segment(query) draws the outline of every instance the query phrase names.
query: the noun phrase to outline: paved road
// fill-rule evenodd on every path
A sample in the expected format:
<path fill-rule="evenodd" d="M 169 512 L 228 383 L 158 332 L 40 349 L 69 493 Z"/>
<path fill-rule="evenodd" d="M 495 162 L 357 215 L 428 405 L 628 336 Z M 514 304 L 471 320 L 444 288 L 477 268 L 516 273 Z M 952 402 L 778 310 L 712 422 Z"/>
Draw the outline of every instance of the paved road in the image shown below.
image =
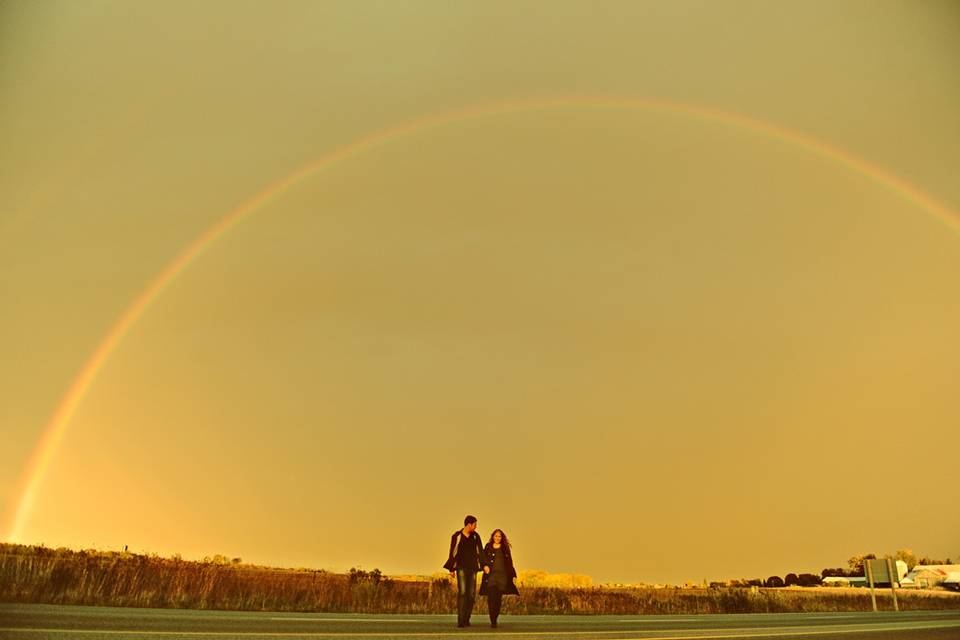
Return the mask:
<path fill-rule="evenodd" d="M 285 638 L 310 638 L 334 640 L 400 638 L 407 640 L 439 640 L 470 637 L 489 639 L 495 637 L 511 640 L 628 640 L 734 639 L 761 638 L 823 640 L 960 640 L 960 611 L 855 613 L 709 615 L 690 616 L 501 616 L 499 629 L 491 629 L 483 616 L 474 616 L 471 629 L 455 629 L 455 616 L 413 615 L 327 614 L 210 611 L 6 604 L 0 603 L 0 639 L 97 640 L 239 638 L 246 640 L 273 640 Z"/>

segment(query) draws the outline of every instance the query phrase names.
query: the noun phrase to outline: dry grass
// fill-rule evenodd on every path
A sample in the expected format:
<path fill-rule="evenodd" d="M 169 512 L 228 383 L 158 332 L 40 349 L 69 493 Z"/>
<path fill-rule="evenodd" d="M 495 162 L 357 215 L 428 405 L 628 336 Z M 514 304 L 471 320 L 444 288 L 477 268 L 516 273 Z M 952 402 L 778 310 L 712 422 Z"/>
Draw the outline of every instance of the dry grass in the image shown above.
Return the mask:
<path fill-rule="evenodd" d="M 307 569 L 280 569 L 242 564 L 221 557 L 201 562 L 126 553 L 86 551 L 0 544 L 0 601 L 13 602 L 205 609 L 379 613 L 450 613 L 456 610 L 456 590 L 447 576 L 425 580 L 379 579 L 359 573 L 352 576 Z M 504 613 L 527 614 L 684 614 L 777 612 L 867 611 L 871 606 L 868 590 L 836 588 L 778 589 L 640 589 L 523 587 L 521 598 L 505 597 Z M 900 593 L 901 609 L 960 609 L 960 594 L 929 591 Z M 884 610 L 892 607 L 889 595 L 881 595 L 877 600 Z M 485 614 L 486 598 L 479 598 L 476 612 Z"/>

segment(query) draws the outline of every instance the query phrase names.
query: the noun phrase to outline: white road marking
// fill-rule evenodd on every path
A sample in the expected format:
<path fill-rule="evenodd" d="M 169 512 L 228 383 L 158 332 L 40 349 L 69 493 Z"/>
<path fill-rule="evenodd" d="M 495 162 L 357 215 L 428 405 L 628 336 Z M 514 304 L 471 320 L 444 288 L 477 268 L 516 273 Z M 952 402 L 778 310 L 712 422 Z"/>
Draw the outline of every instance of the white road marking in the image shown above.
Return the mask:
<path fill-rule="evenodd" d="M 414 623 L 421 622 L 421 620 L 413 619 L 396 619 L 356 618 L 351 618 L 311 617 L 270 617 L 266 619 L 273 621 L 307 621 L 311 622 L 316 621 L 351 622 L 363 622 Z M 263 619 L 265 618 L 253 618 L 256 619 Z"/>
<path fill-rule="evenodd" d="M 650 624 L 663 623 L 675 621 L 680 622 L 687 622 L 709 620 L 708 616 L 738 615 L 740 614 L 705 614 L 701 617 L 645 619 L 634 618 L 632 619 L 619 619 L 616 621 L 620 623 L 645 624 Z M 868 616 L 862 612 L 854 612 L 845 614 L 816 616 L 804 614 L 794 614 L 804 616 L 802 620 L 814 620 L 845 619 L 853 621 L 860 619 L 865 621 L 861 624 L 870 624 L 864 619 Z M 957 612 L 949 611 L 944 612 L 924 612 L 926 618 L 926 613 L 933 615 L 937 614 L 942 615 L 955 615 Z M 763 615 L 780 616 L 785 614 L 747 614 L 750 615 Z M 791 620 L 784 620 L 784 622 L 791 622 Z M 885 613 L 894 613 L 892 612 L 882 612 Z M 890 622 L 897 622 L 892 620 Z"/>

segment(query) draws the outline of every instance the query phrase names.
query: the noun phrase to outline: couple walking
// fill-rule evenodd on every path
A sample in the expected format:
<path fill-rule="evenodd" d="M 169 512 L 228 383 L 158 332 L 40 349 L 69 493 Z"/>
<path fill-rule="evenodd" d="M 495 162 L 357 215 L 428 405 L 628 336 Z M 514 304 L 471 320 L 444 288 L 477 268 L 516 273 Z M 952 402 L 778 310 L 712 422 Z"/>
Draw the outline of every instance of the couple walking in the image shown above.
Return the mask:
<path fill-rule="evenodd" d="M 470 618 L 476 596 L 476 573 L 483 571 L 480 594 L 489 597 L 488 605 L 491 627 L 496 628 L 503 595 L 508 594 L 520 595 L 514 583 L 517 574 L 514 568 L 508 539 L 501 529 L 495 529 L 486 545 L 482 545 L 481 536 L 476 532 L 477 518 L 469 514 L 464 520 L 464 527 L 452 535 L 447 562 L 442 566 L 457 576 L 458 596 L 458 627 L 470 626 Z"/>

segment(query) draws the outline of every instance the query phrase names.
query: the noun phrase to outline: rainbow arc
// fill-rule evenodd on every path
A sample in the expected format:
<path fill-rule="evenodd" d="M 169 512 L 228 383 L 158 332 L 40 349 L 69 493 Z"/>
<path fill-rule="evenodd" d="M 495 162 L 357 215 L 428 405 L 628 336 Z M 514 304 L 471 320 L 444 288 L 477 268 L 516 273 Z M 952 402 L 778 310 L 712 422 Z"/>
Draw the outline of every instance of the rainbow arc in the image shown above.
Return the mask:
<path fill-rule="evenodd" d="M 238 224 L 307 179 L 351 158 L 391 141 L 423 133 L 436 128 L 505 114 L 566 108 L 627 109 L 669 113 L 745 130 L 793 145 L 872 181 L 941 220 L 950 228 L 960 231 L 960 217 L 943 203 L 911 183 L 848 151 L 793 129 L 755 118 L 693 104 L 658 99 L 593 96 L 571 96 L 559 98 L 504 102 L 431 115 L 372 133 L 330 152 L 317 160 L 274 182 L 218 220 L 178 254 L 131 303 L 109 330 L 73 380 L 45 427 L 25 468 L 7 539 L 14 542 L 20 539 L 29 517 L 37 494 L 72 418 L 111 355 L 153 302 L 211 246 Z"/>

